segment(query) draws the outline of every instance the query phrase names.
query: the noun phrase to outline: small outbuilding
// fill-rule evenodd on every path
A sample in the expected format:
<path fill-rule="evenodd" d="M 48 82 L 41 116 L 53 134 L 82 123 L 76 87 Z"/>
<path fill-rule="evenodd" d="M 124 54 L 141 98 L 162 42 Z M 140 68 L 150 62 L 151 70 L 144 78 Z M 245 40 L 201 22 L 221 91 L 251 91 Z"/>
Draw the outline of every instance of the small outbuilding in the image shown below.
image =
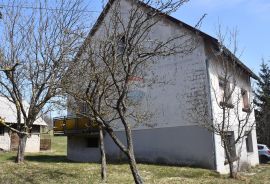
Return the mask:
<path fill-rule="evenodd" d="M 46 122 L 41 118 L 38 118 L 34 123 L 33 127 L 31 131 L 31 136 L 27 138 L 26 146 L 25 151 L 28 152 L 39 152 L 40 150 L 40 130 L 41 126 L 47 126 Z M 17 149 L 19 141 L 19 139 L 18 135 L 2 125 L 0 125 L 0 150 L 8 151 L 15 150 Z M 17 123 L 17 121 L 16 108 L 14 104 L 10 102 L 7 98 L 3 97 L 0 96 L 0 117 L 5 120 L 5 123 L 15 127 Z M 25 100 L 24 103 L 25 107 L 30 106 L 29 105 Z"/>

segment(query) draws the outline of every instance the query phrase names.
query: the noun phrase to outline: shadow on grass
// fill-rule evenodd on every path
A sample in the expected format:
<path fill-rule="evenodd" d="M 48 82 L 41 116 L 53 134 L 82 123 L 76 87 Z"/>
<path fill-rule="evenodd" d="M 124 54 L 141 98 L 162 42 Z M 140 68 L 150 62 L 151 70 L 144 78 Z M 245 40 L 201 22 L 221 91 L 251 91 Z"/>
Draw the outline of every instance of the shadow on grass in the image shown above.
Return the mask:
<path fill-rule="evenodd" d="M 62 155 L 27 155 L 26 157 L 25 155 L 25 160 L 28 161 L 38 162 L 47 163 L 72 163 L 72 162 L 68 160 L 66 156 Z M 16 158 L 17 157 L 13 156 L 8 159 L 10 160 L 15 160 Z"/>
<path fill-rule="evenodd" d="M 210 170 L 207 168 L 203 168 L 200 166 L 184 164 L 173 164 L 159 163 L 155 163 L 143 161 L 138 161 L 139 168 L 143 170 L 149 170 L 154 173 L 155 173 L 156 176 L 159 176 L 159 178 L 166 177 L 176 177 L 195 178 L 212 177 L 216 178 L 220 178 L 221 176 L 218 172 L 214 170 Z M 123 160 L 119 161 L 111 160 L 107 160 L 107 162 L 111 165 L 117 166 L 122 165 L 128 165 L 128 162 Z"/>
<path fill-rule="evenodd" d="M 24 158 L 28 161 L 42 162 L 51 163 L 60 163 L 58 162 L 64 163 L 68 163 L 72 162 L 68 160 L 66 156 L 62 155 L 29 155 Z"/>
<path fill-rule="evenodd" d="M 19 178 L 21 180 L 17 180 L 21 183 L 44 183 L 44 178 L 51 180 L 55 180 L 63 178 L 70 179 L 68 178 L 73 179 L 79 176 L 76 174 L 68 172 L 65 172 L 53 169 L 42 169 L 42 171 L 38 169 L 36 170 L 31 170 L 31 172 L 28 171 L 30 170 L 24 170 L 24 172 L 20 172 L 12 173 L 12 178 L 7 176 L 4 177 L 6 177 L 5 179 L 6 183 L 12 183 L 14 182 L 14 178 L 18 179 Z"/>

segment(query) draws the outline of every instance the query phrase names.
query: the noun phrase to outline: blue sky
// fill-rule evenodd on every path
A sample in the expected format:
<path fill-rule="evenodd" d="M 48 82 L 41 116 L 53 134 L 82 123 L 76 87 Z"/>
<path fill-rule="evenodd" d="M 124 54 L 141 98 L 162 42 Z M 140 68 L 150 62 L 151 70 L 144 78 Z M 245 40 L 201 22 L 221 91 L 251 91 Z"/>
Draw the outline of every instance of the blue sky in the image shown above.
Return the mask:
<path fill-rule="evenodd" d="M 270 59 L 270 35 L 270 15 L 269 17 L 270 9 L 270 0 L 198 0 L 192 0 L 179 9 L 173 16 L 191 25 L 195 25 L 199 18 L 205 13 L 207 13 L 207 15 L 203 22 L 201 30 L 215 37 L 218 23 L 220 22 L 224 28 L 232 29 L 237 27 L 239 34 L 238 40 L 239 42 L 239 48 L 244 51 L 240 58 L 243 62 L 255 72 L 258 73 L 260 67 L 262 56 L 266 60 Z"/>
<path fill-rule="evenodd" d="M 228 28 L 230 30 L 237 27 L 239 33 L 238 38 L 239 44 L 239 48 L 243 53 L 240 58 L 244 63 L 256 73 L 258 73 L 262 60 L 260 59 L 270 60 L 270 14 L 270 0 L 191 0 L 179 9 L 179 10 L 172 14 L 172 16 L 193 26 L 194 26 L 205 12 L 207 15 L 203 21 L 201 28 L 201 30 L 212 36 L 216 37 L 217 25 L 220 23 L 224 29 Z M 87 9 L 94 12 L 90 13 L 89 18 L 95 21 L 95 17 L 98 17 L 102 10 L 102 1 L 108 1 L 106 0 L 84 0 L 84 1 L 88 7 Z M 7 4 L 7 0 L 0 0 L 0 4 Z M 32 4 L 32 0 L 28 0 L 26 4 Z M 49 0 L 53 7 L 54 0 Z"/>
<path fill-rule="evenodd" d="M 243 53 L 240 58 L 244 63 L 256 73 L 258 73 L 263 56 L 266 60 L 270 60 L 270 14 L 270 0 L 197 0 L 191 0 L 183 6 L 176 12 L 172 16 L 193 26 L 198 22 L 202 15 L 206 13 L 207 15 L 203 21 L 201 28 L 201 30 L 212 36 L 216 37 L 216 32 L 218 24 L 220 23 L 224 29 L 233 29 L 237 27 L 239 34 L 238 36 L 239 48 Z M 89 9 L 94 10 L 101 11 L 101 1 L 89 2 Z M 96 11 L 96 16 L 99 14 Z"/>

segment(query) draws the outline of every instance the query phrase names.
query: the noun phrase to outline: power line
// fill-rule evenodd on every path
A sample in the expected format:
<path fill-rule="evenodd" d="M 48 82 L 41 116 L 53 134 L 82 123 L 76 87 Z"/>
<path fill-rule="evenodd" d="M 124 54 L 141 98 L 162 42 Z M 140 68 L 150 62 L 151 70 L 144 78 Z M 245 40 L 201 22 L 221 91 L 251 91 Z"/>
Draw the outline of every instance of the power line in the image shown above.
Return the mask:
<path fill-rule="evenodd" d="M 38 7 L 28 6 L 24 6 L 12 5 L 0 4 L 0 8 L 6 7 L 9 8 L 15 8 L 30 9 L 37 9 L 37 10 L 39 9 L 51 11 L 70 11 L 72 10 L 62 9 L 52 8 Z M 76 10 L 76 12 L 81 12 L 96 13 L 100 13 L 100 11 L 90 10 Z M 74 9 L 73 11 L 75 11 Z"/>

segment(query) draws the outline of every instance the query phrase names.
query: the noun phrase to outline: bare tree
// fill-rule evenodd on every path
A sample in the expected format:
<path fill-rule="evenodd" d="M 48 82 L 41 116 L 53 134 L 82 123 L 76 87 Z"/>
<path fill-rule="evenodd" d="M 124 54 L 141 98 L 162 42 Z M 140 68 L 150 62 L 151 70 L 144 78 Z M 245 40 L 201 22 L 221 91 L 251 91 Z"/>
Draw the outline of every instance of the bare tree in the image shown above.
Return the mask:
<path fill-rule="evenodd" d="M 81 114 L 88 117 L 98 124 L 100 128 L 106 131 L 115 143 L 126 156 L 128 158 L 130 167 L 135 183 L 143 183 L 137 167 L 134 152 L 132 134 L 132 129 L 137 126 L 147 125 L 147 120 L 152 116 L 141 106 L 143 106 L 139 96 L 132 93 L 133 89 L 143 87 L 140 85 L 152 85 L 156 84 L 158 79 L 156 74 L 151 70 L 151 66 L 155 65 L 159 59 L 172 55 L 184 56 L 191 53 L 196 46 L 197 40 L 197 34 L 191 36 L 190 32 L 184 29 L 178 33 L 170 35 L 164 40 L 153 33 L 162 19 L 172 12 L 176 10 L 187 1 L 184 0 L 180 1 L 146 1 L 142 2 L 138 1 L 131 3 L 129 8 L 124 9 L 120 1 L 112 1 L 114 4 L 107 4 L 104 10 L 110 12 L 100 21 L 98 26 L 94 28 L 85 42 L 81 50 L 78 54 L 77 59 L 63 83 L 63 87 L 72 100 L 76 102 L 85 103 L 88 108 L 87 113 Z M 125 135 L 125 140 L 121 140 L 114 131 L 123 128 Z M 79 110 L 75 110 L 75 113 L 80 114 Z"/>
<path fill-rule="evenodd" d="M 45 1 L 39 1 L 33 4 L 33 8 L 27 9 L 23 8 L 26 2 L 22 1 L 10 1 L 4 6 L 2 11 L 3 15 L 1 22 L 3 26 L 3 30 L 1 35 L 0 58 L 0 66 L 1 70 L 0 81 L 0 94 L 8 99 L 16 107 L 17 119 L 17 123 L 16 127 L 12 127 L 4 123 L 5 126 L 18 134 L 19 138 L 19 143 L 18 152 L 16 160 L 19 163 L 24 161 L 24 155 L 26 142 L 27 138 L 30 134 L 34 121 L 44 113 L 50 111 L 54 103 L 59 102 L 61 93 L 60 88 L 62 77 L 67 70 L 69 63 L 74 57 L 83 40 L 84 31 L 83 16 L 84 9 L 81 0 L 69 1 L 59 0 L 52 5 Z"/>
<path fill-rule="evenodd" d="M 220 137 L 225 153 L 226 158 L 225 165 L 229 164 L 230 174 L 230 178 L 235 178 L 238 170 L 234 168 L 234 162 L 238 161 L 238 167 L 242 150 L 242 146 L 243 142 L 255 127 L 255 119 L 251 117 L 254 116 L 254 109 L 251 97 L 252 91 L 251 89 L 245 89 L 243 86 L 243 82 L 250 86 L 250 77 L 239 64 L 240 62 L 236 55 L 238 51 L 237 36 L 237 29 L 229 33 L 229 40 L 226 39 L 228 35 L 222 34 L 220 26 L 219 28 L 218 35 L 219 43 L 216 48 L 209 49 L 209 56 L 208 60 L 212 60 L 211 66 L 216 76 L 216 81 L 211 77 L 210 82 L 209 91 L 206 85 L 203 93 L 193 97 L 192 106 L 189 116 L 193 122 L 197 123 Z M 232 52 L 225 47 L 225 41 L 227 41 L 228 47 L 232 47 Z M 213 97 L 212 102 L 207 101 L 206 97 L 210 98 L 210 93 Z M 236 149 L 237 145 L 239 148 L 237 152 Z"/>
<path fill-rule="evenodd" d="M 260 68 L 259 79 L 257 82 L 256 87 L 255 96 L 255 100 L 254 102 L 256 107 L 255 110 L 257 125 L 258 142 L 270 146 L 270 99 L 270 68 L 268 62 L 263 59 L 262 58 L 262 63 Z M 265 159 L 261 159 L 261 161 L 268 161 Z"/>
<path fill-rule="evenodd" d="M 49 131 L 53 129 L 53 120 L 50 114 L 44 114 L 42 111 L 41 115 L 42 114 L 41 118 L 45 121 L 47 125 L 46 129 Z"/>

